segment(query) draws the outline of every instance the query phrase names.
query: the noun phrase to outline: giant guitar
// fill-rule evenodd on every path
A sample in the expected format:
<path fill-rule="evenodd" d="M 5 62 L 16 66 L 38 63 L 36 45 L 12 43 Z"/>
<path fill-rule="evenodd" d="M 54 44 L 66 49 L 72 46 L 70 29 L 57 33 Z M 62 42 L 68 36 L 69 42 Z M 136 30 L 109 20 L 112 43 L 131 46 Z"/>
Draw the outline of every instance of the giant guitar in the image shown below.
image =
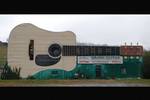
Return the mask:
<path fill-rule="evenodd" d="M 76 37 L 74 33 L 70 31 L 58 32 L 54 32 L 45 30 L 38 27 L 32 24 L 28 23 L 24 23 L 15 27 L 11 32 L 9 37 L 8 46 L 8 53 L 7 57 L 8 63 L 11 67 L 21 67 L 21 74 L 20 72 L 21 77 L 27 77 L 28 75 L 32 75 L 42 70 L 51 69 L 60 69 L 64 70 L 69 71 L 75 68 L 76 66 L 77 60 L 77 56 L 106 56 L 104 55 L 111 56 L 119 56 L 120 54 L 120 47 L 118 46 L 86 46 L 76 45 Z"/>

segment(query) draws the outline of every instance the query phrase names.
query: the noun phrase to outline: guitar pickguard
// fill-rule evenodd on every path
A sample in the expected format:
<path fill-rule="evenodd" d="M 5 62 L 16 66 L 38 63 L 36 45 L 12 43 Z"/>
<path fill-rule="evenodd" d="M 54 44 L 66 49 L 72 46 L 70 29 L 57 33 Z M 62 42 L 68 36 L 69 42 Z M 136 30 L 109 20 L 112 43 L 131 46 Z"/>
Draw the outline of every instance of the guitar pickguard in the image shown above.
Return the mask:
<path fill-rule="evenodd" d="M 59 62 L 61 58 L 62 57 L 56 58 L 52 58 L 48 55 L 37 55 L 35 59 L 35 63 L 40 66 L 44 66 L 42 67 L 53 65 Z"/>

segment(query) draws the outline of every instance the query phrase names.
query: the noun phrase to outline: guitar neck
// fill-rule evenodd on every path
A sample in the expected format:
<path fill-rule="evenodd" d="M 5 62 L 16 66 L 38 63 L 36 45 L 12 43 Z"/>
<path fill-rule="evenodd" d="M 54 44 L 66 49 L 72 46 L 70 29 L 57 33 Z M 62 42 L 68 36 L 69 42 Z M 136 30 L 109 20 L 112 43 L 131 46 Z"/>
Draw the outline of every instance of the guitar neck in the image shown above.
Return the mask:
<path fill-rule="evenodd" d="M 115 46 L 111 47 L 112 46 L 75 46 L 71 45 L 73 46 L 69 45 L 71 46 L 65 45 L 64 44 L 62 51 L 62 55 L 65 56 L 104 56 L 109 55 L 107 56 L 111 55 L 115 56 L 120 55 L 120 47 L 118 46 L 119 47 Z"/>

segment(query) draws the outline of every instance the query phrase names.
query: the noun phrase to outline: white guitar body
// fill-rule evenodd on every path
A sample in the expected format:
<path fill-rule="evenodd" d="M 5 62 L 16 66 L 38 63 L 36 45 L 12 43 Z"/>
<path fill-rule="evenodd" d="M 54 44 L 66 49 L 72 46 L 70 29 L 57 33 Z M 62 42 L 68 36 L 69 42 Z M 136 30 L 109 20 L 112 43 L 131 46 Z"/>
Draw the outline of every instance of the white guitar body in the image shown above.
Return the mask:
<path fill-rule="evenodd" d="M 75 68 L 76 66 L 76 56 L 62 56 L 62 54 L 60 54 L 61 57 L 59 61 L 56 63 L 52 65 L 43 66 L 36 64 L 35 60 L 37 55 L 43 54 L 45 55 L 49 55 L 48 50 L 49 46 L 55 43 L 61 45 L 59 46 L 68 45 L 76 45 L 76 37 L 74 33 L 70 31 L 60 32 L 53 32 L 42 29 L 39 28 L 33 25 L 28 23 L 24 23 L 17 26 L 11 31 L 8 43 L 8 53 L 7 57 L 8 61 L 8 66 L 9 64 L 12 68 L 15 67 L 21 67 L 21 71 L 20 73 L 21 77 L 25 78 L 30 75 L 32 75 L 42 70 L 51 69 L 60 69 L 64 70 L 69 71 Z M 33 60 L 30 60 L 29 57 L 29 48 L 30 40 L 34 40 L 34 53 Z"/>

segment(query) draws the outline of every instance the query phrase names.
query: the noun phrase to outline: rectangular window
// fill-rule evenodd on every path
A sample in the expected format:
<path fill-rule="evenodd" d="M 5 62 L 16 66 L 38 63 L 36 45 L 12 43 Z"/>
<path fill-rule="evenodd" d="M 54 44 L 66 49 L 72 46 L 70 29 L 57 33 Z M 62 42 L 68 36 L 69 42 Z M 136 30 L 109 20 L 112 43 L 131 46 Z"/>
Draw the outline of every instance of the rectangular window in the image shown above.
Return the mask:
<path fill-rule="evenodd" d="M 106 55 L 111 55 L 111 48 L 106 48 Z"/>
<path fill-rule="evenodd" d="M 75 49 L 78 47 L 74 46 L 74 56 L 78 55 L 77 54 L 77 50 Z"/>
<path fill-rule="evenodd" d="M 97 49 L 97 55 L 102 55 L 102 49 L 103 48 L 99 47 Z"/>
<path fill-rule="evenodd" d="M 80 51 L 80 46 L 77 46 L 77 50 L 76 53 L 77 51 L 77 56 L 80 56 L 81 52 Z"/>
<path fill-rule="evenodd" d="M 34 40 L 30 40 L 29 47 L 29 58 L 30 60 L 34 60 Z"/>
<path fill-rule="evenodd" d="M 126 72 L 126 68 L 124 67 L 121 68 L 121 73 L 124 74 L 128 73 Z"/>
<path fill-rule="evenodd" d="M 85 55 L 88 56 L 89 54 L 89 47 L 87 45 L 85 48 Z"/>
<path fill-rule="evenodd" d="M 94 56 L 95 54 L 95 47 L 93 46 L 91 46 L 91 55 Z"/>
<path fill-rule="evenodd" d="M 102 47 L 102 55 L 106 55 L 106 48 L 108 47 Z"/>
<path fill-rule="evenodd" d="M 84 50 L 83 46 L 80 46 L 80 55 L 83 56 L 84 56 Z"/>

